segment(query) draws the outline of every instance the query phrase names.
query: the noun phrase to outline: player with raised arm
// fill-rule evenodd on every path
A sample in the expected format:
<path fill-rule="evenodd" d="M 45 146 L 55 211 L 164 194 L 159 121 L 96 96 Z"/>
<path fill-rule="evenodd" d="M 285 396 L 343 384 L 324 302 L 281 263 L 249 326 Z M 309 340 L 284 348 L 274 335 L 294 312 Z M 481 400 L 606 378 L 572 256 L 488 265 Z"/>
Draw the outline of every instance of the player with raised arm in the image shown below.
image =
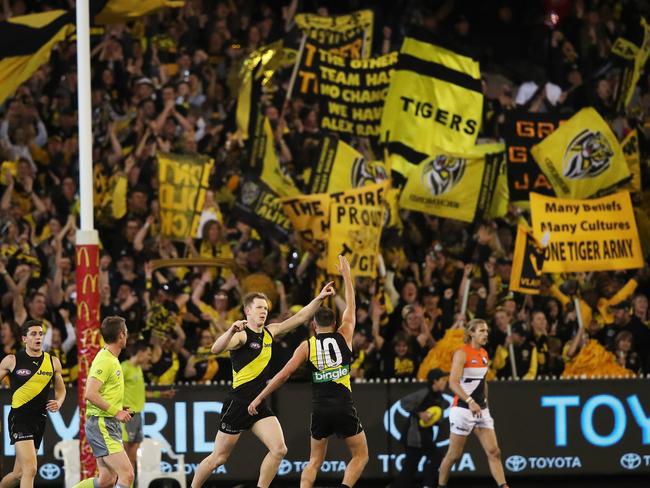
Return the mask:
<path fill-rule="evenodd" d="M 5 356 L 0 363 L 0 381 L 9 375 L 11 387 L 11 408 L 8 419 L 10 444 L 15 446 L 16 458 L 13 470 L 0 481 L 0 488 L 15 486 L 20 481 L 20 488 L 33 488 L 37 469 L 37 453 L 43 437 L 48 412 L 55 412 L 59 410 L 66 396 L 66 390 L 62 375 L 62 367 L 59 359 L 42 350 L 43 338 L 43 323 L 38 320 L 27 320 L 21 328 L 21 334 L 25 347 L 16 353 Z M 54 382 L 55 395 L 53 400 L 48 400 L 51 382 Z"/>
<path fill-rule="evenodd" d="M 450 375 L 449 385 L 455 396 L 449 415 L 450 427 L 449 447 L 439 469 L 438 488 L 445 488 L 453 465 L 462 455 L 467 438 L 470 433 L 474 432 L 487 456 L 491 473 L 499 488 L 507 488 L 500 452 L 494 428 L 494 422 L 490 414 L 487 401 L 488 397 L 485 377 L 487 373 L 489 360 L 487 352 L 484 348 L 488 338 L 488 325 L 483 319 L 473 319 L 466 324 L 465 329 L 464 345 L 454 353 Z"/>
<path fill-rule="evenodd" d="M 266 404 L 261 405 L 258 412 L 253 416 L 248 415 L 248 405 L 265 387 L 269 377 L 269 368 L 274 338 L 283 335 L 310 320 L 326 298 L 334 294 L 331 281 L 323 288 L 315 299 L 294 315 L 283 322 L 265 325 L 269 310 L 269 299 L 262 293 L 256 292 L 250 293 L 244 297 L 243 306 L 246 319 L 234 322 L 230 328 L 216 340 L 212 347 L 212 353 L 218 354 L 224 351 L 230 351 L 233 373 L 233 382 L 232 389 L 224 403 L 213 452 L 200 463 L 192 481 L 192 488 L 200 488 L 215 469 L 226 462 L 242 432 L 249 430 L 260 439 L 269 450 L 261 465 L 258 483 L 258 488 L 267 488 L 275 476 L 279 466 L 287 451 L 282 430 L 277 418 Z"/>
<path fill-rule="evenodd" d="M 356 319 L 355 294 L 349 264 L 344 256 L 339 256 L 339 271 L 344 278 L 346 307 L 343 313 L 340 327 L 337 330 L 334 312 L 326 307 L 322 307 L 316 312 L 313 322 L 317 334 L 297 348 L 292 358 L 251 403 L 248 408 L 250 415 L 257 415 L 260 407 L 268 396 L 282 385 L 307 360 L 312 374 L 312 383 L 311 450 L 310 459 L 301 476 L 300 488 L 311 488 L 326 455 L 329 437 L 333 434 L 344 438 L 353 458 L 348 462 L 341 488 L 350 488 L 355 485 L 368 461 L 368 450 L 366 437 L 354 406 L 351 393 L 350 370 L 352 359 L 352 340 Z"/>

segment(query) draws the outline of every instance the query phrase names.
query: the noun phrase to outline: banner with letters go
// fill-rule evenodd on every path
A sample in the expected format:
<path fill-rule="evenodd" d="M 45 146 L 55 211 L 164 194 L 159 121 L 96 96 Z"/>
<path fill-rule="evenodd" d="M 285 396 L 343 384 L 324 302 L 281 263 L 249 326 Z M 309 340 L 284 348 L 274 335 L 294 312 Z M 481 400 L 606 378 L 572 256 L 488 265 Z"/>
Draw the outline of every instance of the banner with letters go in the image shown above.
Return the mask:
<path fill-rule="evenodd" d="M 615 474 L 650 475 L 650 380 L 639 379 L 609 380 L 502 382 L 490 383 L 489 392 L 490 409 L 495 421 L 507 476 L 557 476 Z M 214 386 L 180 386 L 175 399 L 158 399 L 145 405 L 144 436 L 167 439 L 175 452 L 185 454 L 188 483 L 198 464 L 212 449 L 221 410 L 228 387 Z M 370 445 L 370 461 L 364 473 L 364 479 L 389 480 L 400 470 L 404 459 L 404 449 L 400 441 L 400 432 L 408 418 L 400 403 L 400 398 L 424 386 L 417 383 L 365 383 L 353 385 L 353 396 Z M 273 398 L 272 405 L 283 427 L 289 451 L 278 472 L 278 479 L 297 480 L 309 457 L 310 384 L 289 383 Z M 38 461 L 37 486 L 63 486 L 63 464 L 53 458 L 53 447 L 59 440 L 77 437 L 79 425 L 75 391 L 70 390 L 61 413 L 51 413 Z M 250 434 L 242 436 L 230 460 L 215 472 L 212 479 L 225 482 L 250 481 L 257 471 L 250 467 L 261 461 L 265 453 L 260 442 Z M 455 468 L 455 477 L 489 477 L 486 458 L 473 435 L 465 453 Z M 340 440 L 332 439 L 318 479 L 340 481 L 349 458 L 345 445 Z M 4 420 L 2 453 L 4 470 L 13 465 L 13 446 L 9 445 L 7 426 L 9 390 L 0 390 Z M 442 424 L 433 431 L 439 446 L 445 449 L 449 430 L 446 410 Z M 170 460 L 163 455 L 162 471 L 175 469 Z"/>

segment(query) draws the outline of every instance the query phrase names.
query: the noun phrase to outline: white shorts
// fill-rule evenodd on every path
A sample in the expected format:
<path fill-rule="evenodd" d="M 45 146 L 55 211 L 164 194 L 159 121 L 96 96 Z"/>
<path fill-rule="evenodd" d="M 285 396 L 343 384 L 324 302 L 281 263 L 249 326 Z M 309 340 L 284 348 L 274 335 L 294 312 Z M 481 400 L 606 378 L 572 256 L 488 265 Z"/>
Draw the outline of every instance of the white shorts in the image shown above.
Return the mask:
<path fill-rule="evenodd" d="M 472 431 L 475 426 L 488 429 L 494 429 L 494 421 L 490 414 L 489 409 L 487 408 L 481 410 L 481 417 L 475 417 L 468 408 L 455 406 L 450 409 L 449 419 L 450 423 L 450 432 L 457 435 L 464 436 L 468 436 Z"/>

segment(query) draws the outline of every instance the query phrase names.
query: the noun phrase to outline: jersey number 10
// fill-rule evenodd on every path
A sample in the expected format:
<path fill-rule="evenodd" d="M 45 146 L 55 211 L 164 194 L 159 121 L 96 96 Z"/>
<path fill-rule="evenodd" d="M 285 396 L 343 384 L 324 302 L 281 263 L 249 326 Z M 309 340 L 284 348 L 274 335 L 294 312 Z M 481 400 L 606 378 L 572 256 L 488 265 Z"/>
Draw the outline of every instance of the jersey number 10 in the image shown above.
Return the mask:
<path fill-rule="evenodd" d="M 342 355 L 338 344 L 335 339 L 330 337 L 322 340 L 316 340 L 316 349 L 317 365 L 319 370 L 335 367 L 341 365 L 343 361 Z"/>

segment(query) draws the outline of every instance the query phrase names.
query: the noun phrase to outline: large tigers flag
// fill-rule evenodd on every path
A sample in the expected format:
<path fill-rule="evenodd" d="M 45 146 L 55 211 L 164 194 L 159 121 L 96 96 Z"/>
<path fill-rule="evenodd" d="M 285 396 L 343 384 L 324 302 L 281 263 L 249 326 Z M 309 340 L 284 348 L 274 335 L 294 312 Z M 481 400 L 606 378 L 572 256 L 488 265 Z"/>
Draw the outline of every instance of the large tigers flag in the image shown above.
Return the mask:
<path fill-rule="evenodd" d="M 474 146 L 481 124 L 483 101 L 479 64 L 476 60 L 444 46 L 437 41 L 434 45 L 424 34 L 417 34 L 413 36 L 405 38 L 386 98 L 380 129 L 380 139 L 389 143 L 389 150 L 415 163 L 421 154 L 430 155 L 437 148 L 452 152 L 459 152 Z"/>
<path fill-rule="evenodd" d="M 414 165 L 397 159 L 391 168 L 405 177 L 406 181 L 399 200 L 399 207 L 442 217 L 471 222 L 476 218 L 489 217 L 490 211 L 494 211 L 492 201 L 505 157 L 503 143 L 477 146 L 465 154 L 451 153 L 440 150 L 434 150 L 433 155 L 418 165 Z"/>
<path fill-rule="evenodd" d="M 337 136 L 332 134 L 327 134 L 322 138 L 319 158 L 312 170 L 308 186 L 309 193 L 324 193 L 348 190 L 387 179 L 386 173 L 382 165 L 369 162 L 364 156 Z"/>
<path fill-rule="evenodd" d="M 515 291 L 527 294 L 540 294 L 541 277 L 544 260 L 544 251 L 533 235 L 531 230 L 521 223 L 518 224 L 512 268 L 509 284 L 509 289 Z"/>
<path fill-rule="evenodd" d="M 13 94 L 20 85 L 31 77 L 40 65 L 48 61 L 52 50 L 56 44 L 74 33 L 75 29 L 75 15 L 73 11 L 53 10 L 46 12 L 14 17 L 0 23 L 0 103 Z"/>
<path fill-rule="evenodd" d="M 98 14 L 94 18 L 95 23 L 102 24 L 106 24 L 124 22 L 143 16 L 148 15 L 163 8 L 179 8 L 184 6 L 186 0 L 93 0 L 92 6 Z"/>
<path fill-rule="evenodd" d="M 629 179 L 630 175 L 621 147 L 611 129 L 593 108 L 586 108 L 581 110 L 542 141 L 531 149 L 531 153 L 550 182 L 558 197 L 580 199 L 592 197 L 613 188 Z"/>

